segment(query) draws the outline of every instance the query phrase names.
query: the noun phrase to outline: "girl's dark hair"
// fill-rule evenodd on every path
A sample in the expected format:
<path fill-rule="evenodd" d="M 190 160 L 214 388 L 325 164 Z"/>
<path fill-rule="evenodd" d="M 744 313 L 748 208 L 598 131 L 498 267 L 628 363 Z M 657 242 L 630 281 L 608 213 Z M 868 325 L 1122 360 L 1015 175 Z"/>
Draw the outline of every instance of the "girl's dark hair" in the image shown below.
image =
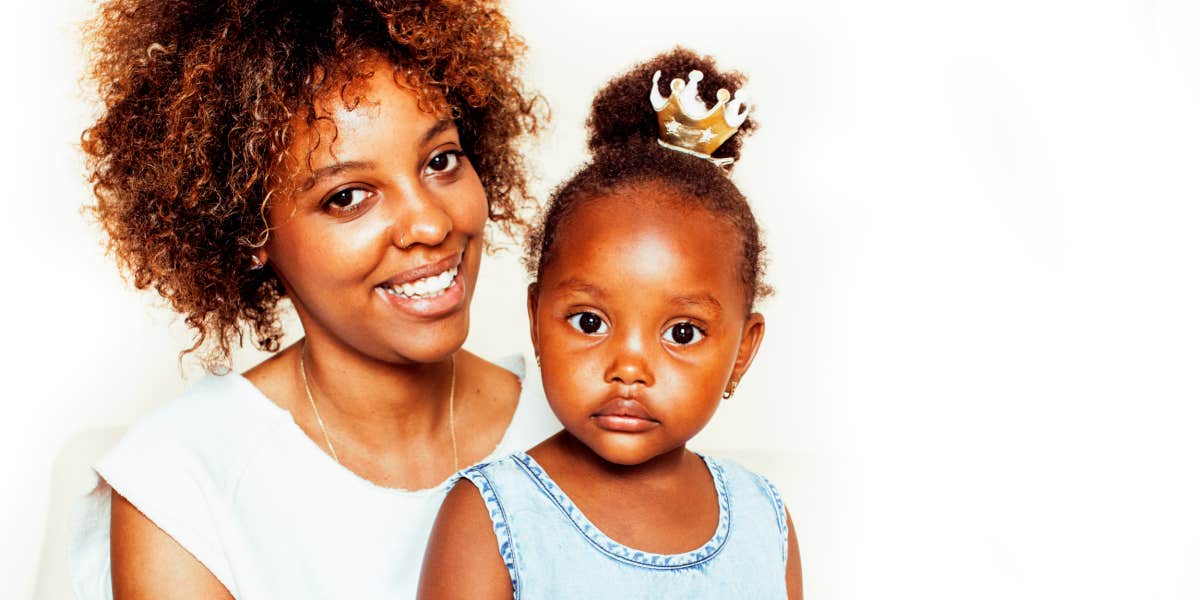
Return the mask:
<path fill-rule="evenodd" d="M 704 75 L 699 87 L 700 97 L 712 105 L 720 88 L 733 92 L 744 85 L 745 77 L 741 73 L 719 71 L 712 57 L 699 55 L 689 49 L 677 48 L 639 65 L 610 81 L 595 97 L 587 124 L 590 161 L 554 191 L 540 223 L 530 235 L 525 263 L 536 284 L 558 247 L 557 233 L 561 224 L 584 203 L 615 192 L 645 185 L 658 185 L 679 195 L 690 206 L 698 206 L 732 223 L 741 235 L 742 279 L 745 286 L 747 311 L 752 310 L 755 300 L 772 292 L 762 280 L 765 263 L 764 249 L 758 224 L 745 197 L 729 178 L 727 171 L 705 160 L 662 147 L 657 143 L 658 133 L 657 116 L 648 100 L 653 74 L 661 69 L 660 93 L 670 96 L 669 82 L 675 78 L 686 80 L 689 72 L 699 69 Z M 739 130 L 711 155 L 739 159 L 743 138 L 756 128 L 753 119 L 748 119 Z"/>
<path fill-rule="evenodd" d="M 487 191 L 490 219 L 505 234 L 519 233 L 524 227 L 523 215 L 532 206 L 520 146 L 523 137 L 537 130 L 545 112 L 538 97 L 527 92 L 515 73 L 525 45 L 512 32 L 496 0 L 107 0 L 87 30 L 91 52 L 90 74 L 102 104 L 98 118 L 81 139 L 96 200 L 92 211 L 107 236 L 108 248 L 137 289 L 153 288 L 165 298 L 195 332 L 195 344 L 187 352 L 206 347 L 202 360 L 211 370 L 227 365 L 232 345 L 241 343 L 244 323 L 258 347 L 277 351 L 281 332 L 277 309 L 284 292 L 270 268 L 251 271 L 251 250 L 267 240 L 266 206 L 271 195 L 285 192 L 279 168 L 301 122 L 311 125 L 318 119 L 314 101 L 330 92 L 346 93 L 350 82 L 370 76 L 365 65 L 378 56 L 389 61 L 426 110 L 454 117 L 467 154 Z"/>

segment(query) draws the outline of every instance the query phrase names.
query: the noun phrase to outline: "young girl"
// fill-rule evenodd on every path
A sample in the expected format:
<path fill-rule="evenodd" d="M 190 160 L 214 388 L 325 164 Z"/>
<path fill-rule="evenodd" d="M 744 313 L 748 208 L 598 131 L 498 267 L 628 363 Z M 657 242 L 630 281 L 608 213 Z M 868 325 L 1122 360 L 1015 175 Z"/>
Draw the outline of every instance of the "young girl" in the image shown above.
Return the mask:
<path fill-rule="evenodd" d="M 421 598 L 634 598 L 801 598 L 801 576 L 796 537 L 779 495 L 768 481 L 729 462 L 697 455 L 686 448 L 749 368 L 764 333 L 764 318 L 752 308 L 764 291 L 759 229 L 747 203 L 724 169 L 739 157 L 738 125 L 747 118 L 744 105 L 725 90 L 741 86 L 742 76 L 718 72 L 712 59 L 675 49 L 612 81 L 595 99 L 589 125 L 593 161 L 555 192 L 541 228 L 531 239 L 528 263 L 534 277 L 528 296 L 531 333 L 549 403 L 565 429 L 529 451 L 465 471 L 438 513 L 419 585 Z M 659 90 L 659 77 L 673 80 L 669 98 Z M 719 99 L 711 111 L 703 99 Z"/>

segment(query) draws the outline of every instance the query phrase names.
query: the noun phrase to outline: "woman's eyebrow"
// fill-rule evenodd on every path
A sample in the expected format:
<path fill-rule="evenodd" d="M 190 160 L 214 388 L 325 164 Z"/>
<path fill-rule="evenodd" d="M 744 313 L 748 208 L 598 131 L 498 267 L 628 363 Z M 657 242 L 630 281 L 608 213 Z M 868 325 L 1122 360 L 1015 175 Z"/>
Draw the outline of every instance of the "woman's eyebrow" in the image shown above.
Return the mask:
<path fill-rule="evenodd" d="M 359 161 L 355 160 L 335 163 L 315 169 L 299 188 L 303 191 L 310 189 L 319 181 L 344 171 L 358 169 L 374 169 L 375 163 L 368 161 Z M 434 123 L 421 135 L 418 145 L 422 146 L 430 142 L 434 137 L 455 126 L 455 121 L 447 119 L 443 119 Z"/>
<path fill-rule="evenodd" d="M 345 162 L 339 162 L 316 169 L 312 173 L 304 182 L 300 189 L 307 190 L 311 188 L 319 181 L 344 171 L 358 169 L 369 169 L 374 167 L 375 163 L 368 161 L 347 161 Z"/>
<path fill-rule="evenodd" d="M 442 119 L 433 124 L 421 137 L 419 145 L 423 145 L 429 142 L 436 136 L 450 128 L 455 127 L 455 121 L 448 119 Z"/>

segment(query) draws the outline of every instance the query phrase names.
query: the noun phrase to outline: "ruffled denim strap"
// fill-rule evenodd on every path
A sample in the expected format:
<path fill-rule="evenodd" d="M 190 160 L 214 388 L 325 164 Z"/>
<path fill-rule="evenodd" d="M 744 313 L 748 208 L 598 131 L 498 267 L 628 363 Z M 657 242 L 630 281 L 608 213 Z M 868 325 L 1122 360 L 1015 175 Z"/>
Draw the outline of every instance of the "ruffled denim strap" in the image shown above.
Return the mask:
<path fill-rule="evenodd" d="M 511 535 L 508 519 L 504 506 L 496 492 L 495 487 L 479 466 L 461 472 L 461 475 L 477 487 L 485 503 L 490 518 L 493 524 L 493 531 L 497 539 L 500 552 L 511 581 L 515 600 L 519 599 L 521 595 L 520 581 L 515 562 L 515 543 Z"/>

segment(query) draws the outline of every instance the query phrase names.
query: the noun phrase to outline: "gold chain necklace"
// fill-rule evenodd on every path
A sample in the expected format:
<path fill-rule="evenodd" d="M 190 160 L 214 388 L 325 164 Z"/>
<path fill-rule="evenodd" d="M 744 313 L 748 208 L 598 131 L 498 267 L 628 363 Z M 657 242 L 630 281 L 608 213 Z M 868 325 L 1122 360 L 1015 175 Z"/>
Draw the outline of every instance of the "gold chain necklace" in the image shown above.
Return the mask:
<path fill-rule="evenodd" d="M 315 418 L 323 436 L 330 454 L 338 464 L 342 465 L 329 436 L 325 425 L 316 406 L 307 377 L 304 356 L 307 347 L 305 343 L 300 352 L 300 368 L 303 385 Z M 459 457 L 456 438 L 455 415 L 454 405 L 455 399 L 456 370 L 454 357 L 452 353 L 450 357 L 451 371 L 451 376 L 449 400 L 449 424 L 455 473 L 459 470 Z"/>

